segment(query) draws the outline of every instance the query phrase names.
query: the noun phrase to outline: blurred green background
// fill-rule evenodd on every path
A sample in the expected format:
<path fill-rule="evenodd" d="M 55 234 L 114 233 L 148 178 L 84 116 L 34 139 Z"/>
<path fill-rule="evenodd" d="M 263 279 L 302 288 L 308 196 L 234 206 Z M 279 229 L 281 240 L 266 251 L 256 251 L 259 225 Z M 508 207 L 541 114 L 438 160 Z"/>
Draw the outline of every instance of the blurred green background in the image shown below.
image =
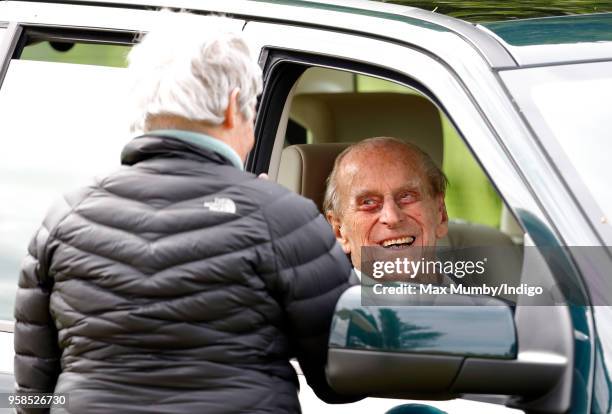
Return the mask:
<path fill-rule="evenodd" d="M 127 67 L 126 57 L 131 47 L 129 46 L 76 43 L 70 50 L 63 52 L 54 49 L 49 42 L 45 41 L 27 46 L 22 50 L 21 59 L 52 62 L 72 63 L 79 64 L 88 64 L 115 67 Z M 65 45 L 67 48 L 67 43 L 60 43 L 60 48 Z"/>
<path fill-rule="evenodd" d="M 471 1 L 449 0 L 430 1 L 420 0 L 373 0 L 389 3 L 411 6 L 428 10 L 458 18 L 477 23 L 505 20 L 590 13 L 612 12 L 612 1 L 572 0 L 519 0 L 505 1 L 493 0 Z"/>

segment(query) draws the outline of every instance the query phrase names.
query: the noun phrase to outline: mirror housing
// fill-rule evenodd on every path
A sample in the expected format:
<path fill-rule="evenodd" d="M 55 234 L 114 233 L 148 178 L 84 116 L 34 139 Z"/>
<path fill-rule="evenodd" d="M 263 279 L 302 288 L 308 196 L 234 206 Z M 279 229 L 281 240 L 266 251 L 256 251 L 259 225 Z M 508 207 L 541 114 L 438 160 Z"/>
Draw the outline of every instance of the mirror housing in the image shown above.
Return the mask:
<path fill-rule="evenodd" d="M 568 359 L 560 355 L 543 352 L 519 352 L 514 309 L 502 300 L 483 296 L 449 295 L 435 300 L 435 306 L 429 306 L 421 300 L 419 306 L 361 306 L 361 287 L 355 286 L 346 291 L 338 302 L 332 323 L 329 345 L 327 372 L 329 383 L 338 393 L 392 398 L 431 399 L 449 399 L 464 394 L 497 394 L 535 397 L 554 387 L 567 367 Z"/>

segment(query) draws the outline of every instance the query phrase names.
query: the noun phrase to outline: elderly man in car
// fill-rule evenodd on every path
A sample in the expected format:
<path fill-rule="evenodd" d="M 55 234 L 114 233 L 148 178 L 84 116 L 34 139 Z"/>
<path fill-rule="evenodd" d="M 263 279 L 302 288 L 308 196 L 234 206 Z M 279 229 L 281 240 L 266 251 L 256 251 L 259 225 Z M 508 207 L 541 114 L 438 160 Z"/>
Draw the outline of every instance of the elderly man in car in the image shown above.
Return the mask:
<path fill-rule="evenodd" d="M 349 255 L 358 276 L 361 277 L 361 247 L 366 246 L 380 246 L 388 249 L 409 251 L 417 247 L 434 248 L 438 240 L 448 233 L 448 218 L 444 200 L 447 178 L 427 154 L 414 145 L 395 138 L 377 137 L 364 140 L 345 149 L 336 159 L 329 178 L 323 206 L 325 213 L 344 252 Z"/>

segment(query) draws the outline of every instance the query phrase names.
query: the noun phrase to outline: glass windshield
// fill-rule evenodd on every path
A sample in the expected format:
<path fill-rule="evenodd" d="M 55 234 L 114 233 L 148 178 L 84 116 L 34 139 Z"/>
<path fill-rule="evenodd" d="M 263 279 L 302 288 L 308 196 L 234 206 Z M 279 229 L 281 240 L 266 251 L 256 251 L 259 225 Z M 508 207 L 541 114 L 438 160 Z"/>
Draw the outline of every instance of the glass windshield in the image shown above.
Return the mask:
<path fill-rule="evenodd" d="M 612 216 L 612 168 L 610 168 L 610 157 L 612 153 L 612 132 L 610 132 L 610 123 L 612 119 L 612 106 L 609 101 L 612 94 L 612 61 L 536 68 L 502 72 L 501 76 L 516 99 L 521 110 L 531 124 L 567 182 L 597 227 L 606 226 L 609 232 Z"/>

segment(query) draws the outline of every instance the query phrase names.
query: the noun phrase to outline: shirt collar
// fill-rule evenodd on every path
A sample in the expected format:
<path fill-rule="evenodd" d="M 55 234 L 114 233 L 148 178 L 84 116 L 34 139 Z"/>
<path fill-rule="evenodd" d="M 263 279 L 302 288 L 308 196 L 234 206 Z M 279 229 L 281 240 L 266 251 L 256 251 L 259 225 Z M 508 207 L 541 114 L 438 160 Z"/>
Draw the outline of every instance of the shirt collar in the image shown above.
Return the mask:
<path fill-rule="evenodd" d="M 236 151 L 228 145 L 220 140 L 204 134 L 192 131 L 172 129 L 163 129 L 161 130 L 155 130 L 145 133 L 145 135 L 156 136 L 169 136 L 191 144 L 199 146 L 215 152 L 227 158 L 233 165 L 243 171 L 244 167 L 242 161 Z"/>

